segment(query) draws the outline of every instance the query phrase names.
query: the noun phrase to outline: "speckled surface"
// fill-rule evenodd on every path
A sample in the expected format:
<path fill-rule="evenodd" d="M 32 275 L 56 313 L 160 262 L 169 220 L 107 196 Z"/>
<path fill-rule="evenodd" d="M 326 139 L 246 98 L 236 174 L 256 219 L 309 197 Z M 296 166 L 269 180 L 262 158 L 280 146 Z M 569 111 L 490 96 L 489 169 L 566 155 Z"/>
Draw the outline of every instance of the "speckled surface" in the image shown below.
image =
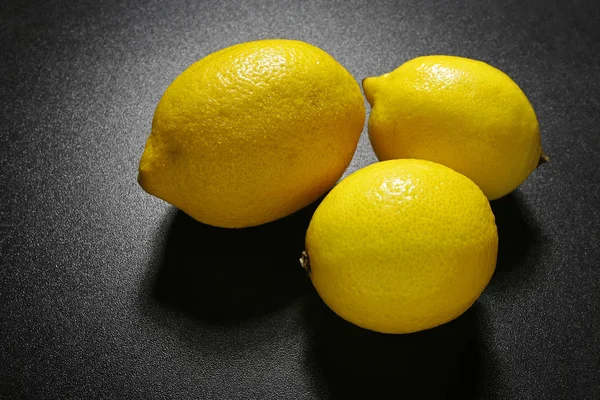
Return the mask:
<path fill-rule="evenodd" d="M 0 399 L 344 399 L 363 392 L 365 398 L 393 398 L 395 394 L 418 393 L 412 398 L 501 399 L 600 399 L 600 163 L 600 29 L 600 7 L 592 1 L 512 2 L 359 1 L 303 2 L 216 1 L 132 2 L 3 1 L 0 8 Z M 500 255 L 496 273 L 483 296 L 467 314 L 442 328 L 405 336 L 383 336 L 356 328 L 335 317 L 319 300 L 296 263 L 312 208 L 281 221 L 250 230 L 230 231 L 202 226 L 136 186 L 137 165 L 158 99 L 169 83 L 192 62 L 215 50 L 242 41 L 271 37 L 295 38 L 311 42 L 333 55 L 358 79 L 390 71 L 413 56 L 441 53 L 482 59 L 507 72 L 527 93 L 539 117 L 545 150 L 552 158 L 513 194 L 493 203 L 500 234 Z M 364 132 L 349 172 L 375 162 Z"/>

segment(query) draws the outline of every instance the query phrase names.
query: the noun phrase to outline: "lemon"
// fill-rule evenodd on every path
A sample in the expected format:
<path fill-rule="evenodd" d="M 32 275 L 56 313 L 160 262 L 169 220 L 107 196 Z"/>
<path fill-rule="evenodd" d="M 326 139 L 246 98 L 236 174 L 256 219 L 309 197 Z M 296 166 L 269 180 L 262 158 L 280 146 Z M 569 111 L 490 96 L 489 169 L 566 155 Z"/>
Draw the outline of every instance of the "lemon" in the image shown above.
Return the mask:
<path fill-rule="evenodd" d="M 359 170 L 340 182 L 324 199 L 313 216 L 306 237 L 306 252 L 302 261 L 307 265 L 313 285 L 326 304 L 341 317 L 361 327 L 384 333 L 409 333 L 434 327 L 458 317 L 476 301 L 492 277 L 496 263 L 498 239 L 494 216 L 485 195 L 471 180 L 445 166 L 425 160 L 402 159 L 380 162 Z"/>
<path fill-rule="evenodd" d="M 262 40 L 235 45 L 213 53 L 193 64 L 172 82 L 163 95 L 155 111 L 150 134 L 140 161 L 138 180 L 146 191 L 174 205 L 201 222 L 219 227 L 236 228 L 258 225 L 284 217 L 313 202 L 336 183 L 351 160 L 364 124 L 365 109 L 360 87 L 348 71 L 326 52 L 310 44 L 292 40 Z"/>
<path fill-rule="evenodd" d="M 542 152 L 538 122 L 533 108 L 524 93 L 514 81 L 501 71 L 483 62 L 455 56 L 424 56 L 408 61 L 392 72 L 379 77 L 367 78 L 362 82 L 365 94 L 372 108 L 368 124 L 370 140 L 379 160 L 402 158 L 426 159 L 443 164 L 467 176 L 477 184 L 490 200 L 499 198 L 512 191 L 526 179 L 541 161 Z"/>

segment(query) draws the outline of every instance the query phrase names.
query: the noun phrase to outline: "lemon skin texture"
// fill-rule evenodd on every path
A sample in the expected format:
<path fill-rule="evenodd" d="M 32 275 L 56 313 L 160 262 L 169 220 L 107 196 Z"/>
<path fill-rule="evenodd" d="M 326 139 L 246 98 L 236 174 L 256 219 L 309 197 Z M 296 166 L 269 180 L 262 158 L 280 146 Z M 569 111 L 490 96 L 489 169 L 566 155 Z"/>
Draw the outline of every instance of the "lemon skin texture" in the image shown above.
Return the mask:
<path fill-rule="evenodd" d="M 353 173 L 337 185 L 325 198 L 315 212 L 306 235 L 306 250 L 309 260 L 309 275 L 315 288 L 325 303 L 337 314 L 351 323 L 373 331 L 396 334 L 420 331 L 438 326 L 454 319 L 467 310 L 481 294 L 494 273 L 497 255 L 498 239 L 494 216 L 482 191 L 469 179 L 445 166 L 424 160 L 402 159 L 376 163 Z"/>
<path fill-rule="evenodd" d="M 379 160 L 402 158 L 426 159 L 443 164 L 467 176 L 478 185 L 490 200 L 499 198 L 512 191 L 524 181 L 540 163 L 542 152 L 539 127 L 534 110 L 526 96 L 516 83 L 503 72 L 483 62 L 455 56 L 424 56 L 408 61 L 392 72 L 379 77 L 367 78 L 362 82 L 365 94 L 372 108 L 368 124 L 370 140 Z"/>
<path fill-rule="evenodd" d="M 365 121 L 364 101 L 358 84 L 345 68 L 323 50 L 302 41 L 276 39 L 242 43 L 213 53 L 193 64 L 172 82 L 163 95 L 155 111 L 150 134 L 140 161 L 138 180 L 144 190 L 176 206 L 197 220 L 210 225 L 228 228 L 239 228 L 263 224 L 286 216 L 313 202 L 336 183 L 351 160 Z"/>

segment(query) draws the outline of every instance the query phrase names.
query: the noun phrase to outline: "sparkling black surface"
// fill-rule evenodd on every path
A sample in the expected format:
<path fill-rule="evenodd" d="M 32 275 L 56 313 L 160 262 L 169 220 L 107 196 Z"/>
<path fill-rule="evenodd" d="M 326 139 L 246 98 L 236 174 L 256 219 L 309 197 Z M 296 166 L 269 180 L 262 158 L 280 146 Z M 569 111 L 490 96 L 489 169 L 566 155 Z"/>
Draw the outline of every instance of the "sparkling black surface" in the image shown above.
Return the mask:
<path fill-rule="evenodd" d="M 386 398 L 521 399 L 600 399 L 600 88 L 600 8 L 595 1 L 548 2 L 434 1 L 245 1 L 2 1 L 0 14 L 0 399 L 305 399 Z M 205 226 L 141 191 L 136 182 L 137 166 L 157 102 L 168 84 L 188 65 L 215 50 L 238 42 L 273 37 L 301 39 L 319 46 L 339 60 L 358 79 L 388 72 L 410 58 L 427 54 L 449 54 L 481 59 L 507 72 L 527 93 L 540 119 L 544 149 L 551 159 L 514 193 L 493 203 L 500 234 L 500 254 L 496 275 L 479 301 L 466 315 L 440 328 L 405 336 L 385 336 L 356 328 L 334 316 L 320 301 L 297 263 L 312 208 L 263 227 L 232 232 Z M 376 161 L 364 133 L 349 172 Z"/>

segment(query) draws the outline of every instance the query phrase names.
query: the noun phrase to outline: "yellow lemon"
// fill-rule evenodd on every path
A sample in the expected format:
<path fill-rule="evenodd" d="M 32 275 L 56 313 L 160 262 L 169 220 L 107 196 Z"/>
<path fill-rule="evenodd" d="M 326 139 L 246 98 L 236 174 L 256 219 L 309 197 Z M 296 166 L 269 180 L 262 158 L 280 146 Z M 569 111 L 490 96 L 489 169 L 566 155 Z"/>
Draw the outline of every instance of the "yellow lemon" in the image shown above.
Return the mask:
<path fill-rule="evenodd" d="M 318 293 L 327 305 L 341 317 L 361 327 L 384 333 L 409 333 L 434 327 L 458 317 L 476 301 L 493 275 L 497 258 L 498 239 L 494 216 L 485 195 L 470 179 L 442 165 L 424 160 L 403 159 L 380 162 L 359 170 L 340 182 L 325 198 L 316 211 L 310 223 L 306 238 L 306 250 L 302 260 Z"/>
<path fill-rule="evenodd" d="M 454 56 L 424 56 L 408 61 L 392 72 L 379 77 L 367 78 L 363 81 L 364 91 L 372 109 L 368 124 L 371 143 L 379 160 L 402 158 L 426 159 L 443 164 L 467 176 L 478 185 L 490 200 L 499 198 L 512 191 L 525 180 L 543 159 L 538 122 L 534 111 L 526 96 L 514 81 L 501 71 L 483 62 Z"/>
<path fill-rule="evenodd" d="M 353 156 L 365 119 L 364 101 L 358 84 L 345 68 L 323 50 L 304 42 L 291 40 L 263 40 L 234 45 L 211 54 L 192 65 L 173 81 L 162 97 L 155 111 L 150 134 L 140 162 L 138 180 L 146 191 L 174 205 L 201 222 L 220 227 L 236 228 L 257 225 L 278 219 L 294 212 L 316 200 L 337 182 Z"/>

